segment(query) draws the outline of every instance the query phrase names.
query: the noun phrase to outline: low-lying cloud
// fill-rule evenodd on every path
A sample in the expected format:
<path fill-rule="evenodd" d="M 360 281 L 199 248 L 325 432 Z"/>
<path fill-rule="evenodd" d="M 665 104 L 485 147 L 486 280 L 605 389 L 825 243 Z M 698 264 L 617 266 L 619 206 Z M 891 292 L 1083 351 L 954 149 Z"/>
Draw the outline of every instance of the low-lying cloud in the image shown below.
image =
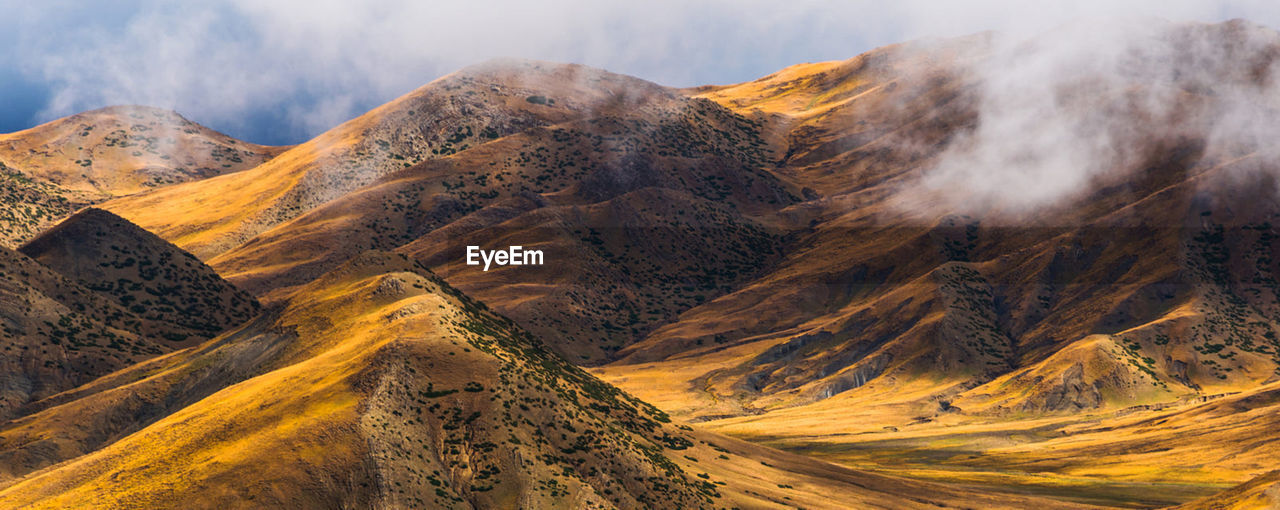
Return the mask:
<path fill-rule="evenodd" d="M 1202 143 L 1210 152 L 1240 154 L 1266 152 L 1280 133 L 1276 118 L 1280 73 L 1280 33 L 1249 22 L 1215 25 L 1177 23 L 1148 19 L 1117 18 L 1071 22 L 1046 32 L 1023 36 L 996 34 L 987 56 L 972 68 L 959 71 L 976 84 L 976 125 L 952 140 L 918 184 L 948 211 L 980 216 L 996 213 L 1018 213 L 1078 198 L 1109 177 L 1141 170 L 1144 164 L 1180 143 Z"/>
<path fill-rule="evenodd" d="M 192 119 L 259 142 L 300 141 L 453 70 L 494 57 L 509 56 L 584 63 L 676 86 L 749 80 L 796 62 L 848 58 L 876 46 L 924 36 L 951 36 L 991 29 L 1025 35 L 1080 16 L 1162 16 L 1174 19 L 1218 19 L 1242 15 L 1265 23 L 1277 20 L 1275 9 L 1260 1 L 1224 2 L 1172 1 L 1036 3 L 1004 1 L 952 2 L 781 2 L 712 0 L 695 3 L 666 0 L 623 3 L 582 0 L 465 2 L 294 0 L 269 1 L 221 0 L 200 3 L 146 0 L 91 4 L 54 0 L 37 4 L 0 0 L 6 16 L 0 23 L 0 43 L 9 47 L 0 63 L 47 90 L 48 101 L 34 120 L 44 120 L 107 104 L 138 103 L 177 109 Z"/>

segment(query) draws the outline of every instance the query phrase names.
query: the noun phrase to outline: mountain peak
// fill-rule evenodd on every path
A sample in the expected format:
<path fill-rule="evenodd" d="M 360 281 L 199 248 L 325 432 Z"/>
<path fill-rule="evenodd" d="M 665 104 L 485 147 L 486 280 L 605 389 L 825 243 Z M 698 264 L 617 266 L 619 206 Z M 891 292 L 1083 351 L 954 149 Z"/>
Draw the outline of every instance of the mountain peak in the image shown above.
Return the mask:
<path fill-rule="evenodd" d="M 133 193 L 156 187 L 243 170 L 259 164 L 282 152 L 284 148 L 263 146 L 241 141 L 191 121 L 172 110 L 140 105 L 116 105 L 89 111 L 54 120 L 26 130 L 0 135 L 0 160 L 30 177 L 97 200 L 108 197 Z"/>
<path fill-rule="evenodd" d="M 206 338 L 252 317 L 258 310 L 257 301 L 220 278 L 216 272 L 194 257 L 151 233 L 108 211 L 91 207 L 83 210 L 19 248 L 20 252 L 94 290 L 111 294 L 120 303 L 149 319 L 169 322 L 189 329 L 194 336 Z"/>
<path fill-rule="evenodd" d="M 167 242 L 121 217 L 104 209 L 93 207 L 87 207 L 75 213 L 62 222 L 23 245 L 18 250 L 36 259 L 57 248 L 65 248 L 70 244 L 92 237 L 130 238 L 158 244 L 168 244 Z"/>

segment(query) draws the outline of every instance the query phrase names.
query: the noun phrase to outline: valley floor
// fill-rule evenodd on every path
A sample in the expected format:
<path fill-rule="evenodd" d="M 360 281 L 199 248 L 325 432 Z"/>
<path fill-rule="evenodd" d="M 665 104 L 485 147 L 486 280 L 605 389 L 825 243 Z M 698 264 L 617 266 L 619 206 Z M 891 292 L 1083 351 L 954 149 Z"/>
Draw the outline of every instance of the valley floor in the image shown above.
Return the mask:
<path fill-rule="evenodd" d="M 1264 473 L 1280 452 L 1271 437 L 1280 420 L 1277 410 L 1277 385 L 1211 398 L 1151 406 L 1034 416 L 968 413 L 959 409 L 941 410 L 933 396 L 947 383 L 922 381 L 888 392 L 854 390 L 806 405 L 757 408 L 742 398 L 707 390 L 706 379 L 673 377 L 692 373 L 692 363 L 653 363 L 627 366 L 608 366 L 594 369 L 595 374 L 680 417 L 696 422 L 702 429 L 857 469 L 982 491 L 1044 497 L 1066 502 L 1117 508 L 1155 508 L 1183 504 L 1221 492 Z M 710 363 L 702 371 L 714 370 L 714 363 Z"/>

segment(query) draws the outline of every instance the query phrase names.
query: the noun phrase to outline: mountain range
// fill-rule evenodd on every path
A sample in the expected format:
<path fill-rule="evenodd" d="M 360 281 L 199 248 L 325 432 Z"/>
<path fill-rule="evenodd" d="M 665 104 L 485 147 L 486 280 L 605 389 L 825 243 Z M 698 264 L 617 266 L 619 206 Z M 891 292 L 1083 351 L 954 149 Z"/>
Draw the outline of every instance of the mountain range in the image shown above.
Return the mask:
<path fill-rule="evenodd" d="M 0 507 L 288 507 L 559 508 L 1028 508 L 1266 508 L 1280 505 L 1275 431 L 1280 425 L 1280 217 L 1273 150 L 1262 140 L 1223 134 L 1242 107 L 1261 119 L 1280 113 L 1267 92 L 1280 50 L 1280 33 L 1241 20 L 1215 24 L 1158 24 L 1140 61 L 1119 74 L 1082 65 L 1054 106 L 1109 130 L 1107 155 L 1077 187 L 1028 208 L 953 179 L 1001 174 L 990 161 L 1035 165 L 1035 130 L 1013 144 L 1032 156 L 986 156 L 995 119 L 988 68 L 1007 57 L 995 34 L 893 44 L 844 61 L 799 64 L 747 83 L 678 89 L 576 64 L 500 59 L 459 70 L 294 147 L 265 147 L 233 139 L 166 111 L 132 105 L 84 113 L 0 137 L 4 189 L 0 267 Z M 467 247 L 539 249 L 544 264 L 486 268 L 466 264 Z"/>

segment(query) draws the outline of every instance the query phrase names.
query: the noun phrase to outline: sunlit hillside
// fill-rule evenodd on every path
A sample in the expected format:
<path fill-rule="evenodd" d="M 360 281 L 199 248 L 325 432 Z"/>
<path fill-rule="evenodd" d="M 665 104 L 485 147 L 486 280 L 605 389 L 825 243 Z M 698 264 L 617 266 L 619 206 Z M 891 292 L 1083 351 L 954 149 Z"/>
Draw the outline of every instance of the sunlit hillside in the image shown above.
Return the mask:
<path fill-rule="evenodd" d="M 1064 44 L 1084 23 L 1013 41 L 996 33 L 902 42 L 843 60 L 798 64 L 745 83 L 676 88 L 581 65 L 506 59 L 465 67 L 292 147 L 263 147 L 231 139 L 164 110 L 114 106 L 0 137 L 0 239 L 18 249 L 0 252 L 0 507 L 31 508 L 261 508 L 1279 508 L 1280 408 L 1280 154 L 1270 145 L 1280 107 L 1274 87 L 1280 32 L 1239 20 L 1212 24 L 1152 21 L 1093 46 Z"/>
<path fill-rule="evenodd" d="M 90 111 L 49 122 L 26 130 L 0 135 L 0 223 L 0 243 L 11 247 L 25 241 L 81 207 L 112 198 L 252 168 L 280 153 L 285 148 L 261 146 L 237 140 L 194 123 L 171 111 L 141 106 L 119 106 Z"/>

